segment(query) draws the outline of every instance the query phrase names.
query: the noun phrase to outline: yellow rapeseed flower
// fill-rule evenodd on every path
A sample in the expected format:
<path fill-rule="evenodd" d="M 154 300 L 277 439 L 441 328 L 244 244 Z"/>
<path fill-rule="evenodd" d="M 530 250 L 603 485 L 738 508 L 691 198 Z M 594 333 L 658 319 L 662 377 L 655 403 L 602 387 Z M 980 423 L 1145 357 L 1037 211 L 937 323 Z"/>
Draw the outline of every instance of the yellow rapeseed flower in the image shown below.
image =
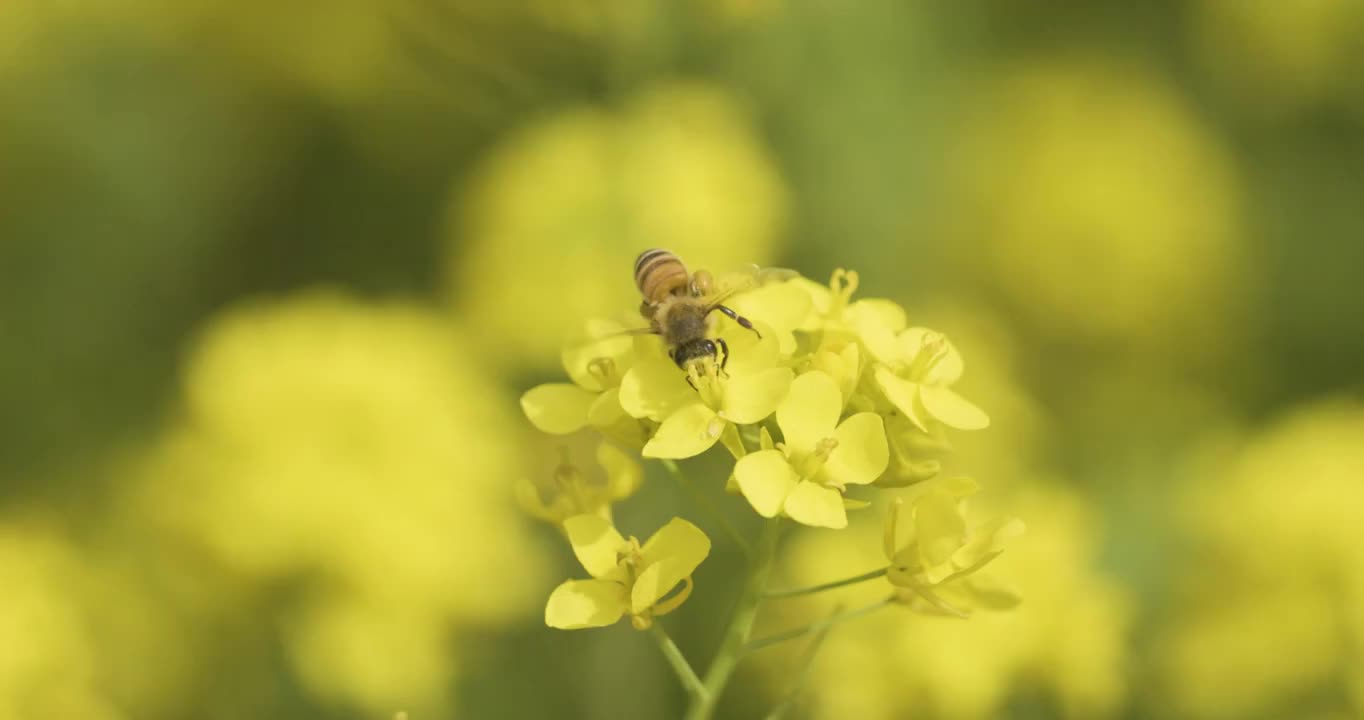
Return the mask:
<path fill-rule="evenodd" d="M 376 713 L 399 705 L 436 711 L 445 708 L 459 650 L 448 641 L 452 633 L 507 623 L 531 604 L 542 570 L 510 491 L 516 476 L 514 428 L 479 366 L 440 312 L 410 303 L 372 304 L 329 293 L 313 293 L 281 302 L 240 307 L 209 325 L 186 370 L 184 414 L 157 443 L 143 471 L 148 511 L 178 537 L 193 541 L 214 566 L 249 590 L 262 590 L 290 580 L 316 579 L 286 617 L 280 618 L 285 648 L 308 692 L 328 702 Z M 407 658 L 397 673 L 393 657 Z M 495 584 L 469 580 L 497 577 Z"/>
<path fill-rule="evenodd" d="M 690 576 L 709 553 L 710 541 L 700 529 L 685 520 L 676 517 L 641 545 L 635 537 L 625 539 L 607 520 L 595 515 L 582 515 L 567 519 L 564 526 L 575 555 L 593 579 L 565 581 L 552 592 L 545 609 L 545 624 L 560 629 L 579 629 L 611 625 L 627 614 L 636 629 L 647 629 L 656 617 L 672 612 L 688 598 L 694 586 Z"/>
<path fill-rule="evenodd" d="M 528 419 L 541 431 L 552 434 L 569 434 L 589 426 L 627 446 L 638 447 L 645 442 L 645 428 L 626 414 L 620 403 L 620 384 L 634 363 L 636 353 L 630 338 L 623 333 L 625 326 L 611 321 L 595 320 L 587 324 L 588 335 L 595 339 L 587 342 L 569 344 L 561 353 L 562 365 L 573 382 L 541 384 L 526 392 L 521 399 L 521 406 Z"/>
<path fill-rule="evenodd" d="M 988 427 L 989 419 L 985 412 L 950 388 L 962 376 L 964 364 L 956 348 L 942 335 L 926 328 L 911 327 L 898 334 L 894 343 L 884 349 L 877 358 L 881 365 L 875 370 L 875 382 L 892 404 L 922 431 L 929 432 L 934 421 L 962 430 L 975 430 Z"/>
<path fill-rule="evenodd" d="M 806 292 L 812 302 L 813 310 L 801 328 L 807 331 L 821 333 L 821 347 L 837 351 L 853 340 L 860 341 L 874 353 L 890 344 L 896 334 L 907 327 L 907 317 L 903 308 L 889 300 L 873 298 L 851 300 L 859 285 L 858 273 L 840 268 L 834 271 L 827 287 L 804 278 L 797 278 L 791 282 Z"/>
<path fill-rule="evenodd" d="M 981 577 L 976 573 L 1002 553 L 1007 542 L 1023 533 L 1024 525 L 1018 518 L 1000 518 L 974 529 L 968 527 L 963 508 L 963 501 L 978 490 L 978 484 L 967 478 L 956 478 L 937 482 L 913 500 L 909 519 L 901 523 L 902 500 L 896 498 L 888 515 L 884 539 L 884 552 L 890 563 L 886 578 L 903 591 L 899 596 L 902 602 L 925 612 L 964 616 L 973 608 L 1011 609 L 1020 599 L 1015 592 Z"/>
<path fill-rule="evenodd" d="M 643 477 L 642 467 L 632 457 L 608 442 L 598 444 L 596 459 L 603 473 L 586 473 L 571 462 L 565 449 L 564 456 L 549 478 L 532 480 L 524 479 L 516 485 L 517 498 L 523 509 L 532 515 L 547 522 L 560 526 L 570 517 L 585 514 L 595 514 L 609 521 L 611 517 L 611 504 L 630 496 L 638 489 Z"/>
<path fill-rule="evenodd" d="M 642 450 L 644 457 L 665 458 L 686 458 L 700 454 L 716 444 L 731 426 L 758 423 L 773 413 L 790 388 L 794 372 L 781 364 L 779 342 L 767 324 L 754 320 L 762 338 L 735 325 L 725 328 L 720 334 L 730 349 L 730 356 L 722 370 L 715 362 L 692 367 L 689 375 L 684 375 L 667 355 L 657 338 L 639 338 L 637 362 L 622 382 L 620 402 L 629 415 L 657 420 L 660 426 Z"/>
<path fill-rule="evenodd" d="M 613 109 L 589 106 L 559 112 L 506 138 L 468 182 L 460 183 L 461 197 L 453 204 L 449 283 L 458 311 L 480 337 L 482 353 L 516 365 L 547 360 L 585 319 L 637 308 L 640 296 L 630 281 L 629 261 L 644 247 L 663 247 L 718 273 L 750 263 L 766 264 L 774 256 L 786 207 L 785 187 L 740 101 L 720 87 L 698 83 L 676 83 L 653 88 Z"/>
<path fill-rule="evenodd" d="M 734 477 L 739 489 L 758 513 L 765 517 L 785 515 L 805 525 L 835 528 L 847 526 L 843 492 L 847 485 L 870 484 L 883 473 L 890 459 L 881 418 L 872 412 L 858 413 L 839 423 L 843 405 L 838 386 L 826 373 L 816 370 L 802 375 L 792 383 L 790 392 L 776 410 L 777 423 L 782 432 L 783 442 L 777 448 L 760 450 L 740 458 L 734 467 Z"/>
<path fill-rule="evenodd" d="M 84 601 L 90 585 L 82 576 L 84 568 L 72 548 L 50 532 L 0 522 L 0 605 L 0 709 L 0 718 L 79 718 L 93 720 L 122 720 L 128 717 L 118 705 L 117 689 L 104 686 L 110 672 L 108 662 Z"/>

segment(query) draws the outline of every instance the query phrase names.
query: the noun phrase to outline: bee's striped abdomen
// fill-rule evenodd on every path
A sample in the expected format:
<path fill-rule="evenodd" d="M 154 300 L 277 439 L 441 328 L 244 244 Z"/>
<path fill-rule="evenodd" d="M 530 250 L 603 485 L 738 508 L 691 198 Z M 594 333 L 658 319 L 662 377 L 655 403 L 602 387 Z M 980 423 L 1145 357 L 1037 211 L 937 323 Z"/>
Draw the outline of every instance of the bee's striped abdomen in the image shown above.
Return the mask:
<path fill-rule="evenodd" d="M 659 249 L 651 249 L 643 252 L 637 257 L 634 268 L 636 285 L 646 301 L 650 303 L 657 303 L 680 288 L 686 287 L 689 281 L 689 274 L 681 260 L 670 251 Z"/>

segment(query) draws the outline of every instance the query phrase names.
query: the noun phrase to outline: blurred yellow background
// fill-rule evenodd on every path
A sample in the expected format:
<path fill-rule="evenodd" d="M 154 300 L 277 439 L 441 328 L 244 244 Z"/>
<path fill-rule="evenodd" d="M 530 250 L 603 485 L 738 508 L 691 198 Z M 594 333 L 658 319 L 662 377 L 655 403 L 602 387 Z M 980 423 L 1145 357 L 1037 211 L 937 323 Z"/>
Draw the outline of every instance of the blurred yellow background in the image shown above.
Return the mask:
<path fill-rule="evenodd" d="M 1025 518 L 1030 532 L 996 566 L 1026 597 L 1019 611 L 962 621 L 887 612 L 833 632 L 794 716 L 816 718 L 1364 718 L 1364 402 L 1364 5 L 1355 0 L 1038 3 L 769 0 L 420 0 L 287 3 L 147 0 L 3 0 L 0 16 L 0 720 L 234 718 L 634 718 L 678 716 L 684 700 L 661 657 L 627 625 L 578 634 L 544 628 L 543 598 L 576 564 L 559 536 L 516 509 L 516 484 L 553 474 L 559 455 L 517 412 L 522 391 L 559 374 L 559 349 L 591 315 L 627 317 L 638 301 L 626 268 L 644 247 L 668 247 L 699 268 L 783 265 L 823 282 L 837 266 L 859 270 L 863 295 L 890 297 L 959 345 L 971 364 L 962 385 L 995 419 L 990 430 L 962 438 L 952 462 L 982 479 L 985 506 Z M 781 556 L 782 581 L 814 584 L 878 562 L 877 517 L 843 533 L 802 530 Z M 697 574 L 697 595 L 671 619 L 684 654 L 709 657 L 741 557 L 721 545 Z M 775 650 L 742 667 L 720 716 L 754 718 L 783 693 L 795 656 Z M 621 527 L 639 534 L 697 506 L 652 467 L 639 494 L 615 510 Z M 791 620 L 826 612 L 850 592 L 788 607 Z"/>

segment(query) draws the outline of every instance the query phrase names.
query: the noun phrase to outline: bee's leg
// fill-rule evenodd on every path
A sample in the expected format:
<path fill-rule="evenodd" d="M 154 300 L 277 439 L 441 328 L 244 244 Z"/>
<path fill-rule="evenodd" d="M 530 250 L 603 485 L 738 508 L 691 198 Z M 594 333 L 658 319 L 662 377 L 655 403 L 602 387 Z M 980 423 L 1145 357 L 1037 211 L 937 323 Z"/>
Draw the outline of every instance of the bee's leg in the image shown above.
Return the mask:
<path fill-rule="evenodd" d="M 723 338 L 716 338 L 714 341 L 722 352 L 722 355 L 720 359 L 720 371 L 727 377 L 728 373 L 725 371 L 730 355 L 727 343 Z"/>
<path fill-rule="evenodd" d="M 732 319 L 742 327 L 752 331 L 761 339 L 761 334 L 752 324 L 747 318 L 739 315 L 733 310 L 723 305 L 717 305 L 713 308 L 721 312 Z"/>

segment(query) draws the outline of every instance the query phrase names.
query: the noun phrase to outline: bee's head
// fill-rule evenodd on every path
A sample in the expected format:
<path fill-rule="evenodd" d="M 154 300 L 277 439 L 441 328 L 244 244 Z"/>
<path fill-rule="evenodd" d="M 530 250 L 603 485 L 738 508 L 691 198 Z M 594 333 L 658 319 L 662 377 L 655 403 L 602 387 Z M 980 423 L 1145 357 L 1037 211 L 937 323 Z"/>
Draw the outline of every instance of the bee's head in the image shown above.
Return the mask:
<path fill-rule="evenodd" d="M 685 370 L 696 361 L 709 358 L 713 360 L 717 358 L 719 351 L 715 341 L 704 338 L 677 346 L 671 353 L 672 358 L 678 367 Z"/>

